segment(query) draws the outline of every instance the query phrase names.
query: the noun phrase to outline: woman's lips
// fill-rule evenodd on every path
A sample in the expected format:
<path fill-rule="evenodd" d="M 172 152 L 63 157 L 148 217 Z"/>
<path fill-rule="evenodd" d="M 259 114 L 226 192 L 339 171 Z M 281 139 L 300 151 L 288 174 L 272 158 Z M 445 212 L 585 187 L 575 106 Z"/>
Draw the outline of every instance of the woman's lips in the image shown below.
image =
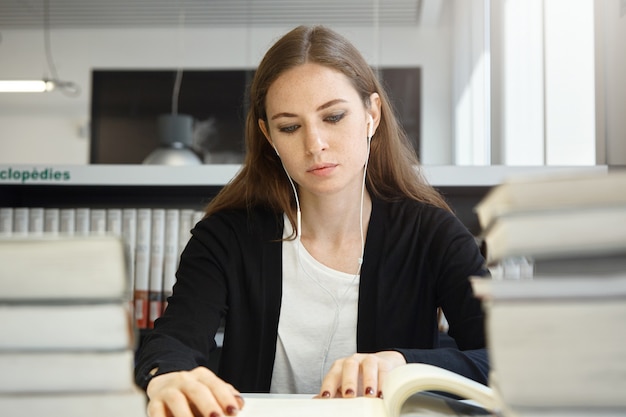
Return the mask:
<path fill-rule="evenodd" d="M 311 167 L 306 171 L 312 174 L 322 176 L 330 174 L 337 166 L 337 164 L 326 163 L 324 164 L 317 164 Z"/>

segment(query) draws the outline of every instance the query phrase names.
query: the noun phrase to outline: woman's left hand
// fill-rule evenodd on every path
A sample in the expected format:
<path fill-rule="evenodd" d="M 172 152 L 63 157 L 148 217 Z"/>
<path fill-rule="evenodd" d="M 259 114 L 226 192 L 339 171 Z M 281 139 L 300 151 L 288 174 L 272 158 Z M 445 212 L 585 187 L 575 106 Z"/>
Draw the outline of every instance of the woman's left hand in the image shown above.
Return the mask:
<path fill-rule="evenodd" d="M 382 385 L 387 372 L 399 366 L 406 364 L 406 360 L 402 354 L 396 351 L 383 351 L 371 354 L 363 354 L 357 353 L 334 362 L 324 379 L 318 397 L 323 398 L 342 397 L 346 398 L 360 396 L 378 397 L 382 395 Z"/>

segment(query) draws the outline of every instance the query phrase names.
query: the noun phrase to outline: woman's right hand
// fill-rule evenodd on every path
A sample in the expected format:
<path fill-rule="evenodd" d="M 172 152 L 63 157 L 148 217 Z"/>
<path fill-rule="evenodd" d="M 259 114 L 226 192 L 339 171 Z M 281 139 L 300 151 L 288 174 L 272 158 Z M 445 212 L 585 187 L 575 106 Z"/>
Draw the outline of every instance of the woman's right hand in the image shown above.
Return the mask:
<path fill-rule="evenodd" d="M 231 385 L 221 379 L 207 368 L 203 367 L 198 367 L 190 371 L 181 371 L 168 373 L 156 376 L 151 379 L 146 390 L 149 400 L 147 409 L 149 417 L 183 417 L 206 416 L 210 417 L 229 416 L 235 416 L 243 407 L 244 401 L 239 392 Z"/>

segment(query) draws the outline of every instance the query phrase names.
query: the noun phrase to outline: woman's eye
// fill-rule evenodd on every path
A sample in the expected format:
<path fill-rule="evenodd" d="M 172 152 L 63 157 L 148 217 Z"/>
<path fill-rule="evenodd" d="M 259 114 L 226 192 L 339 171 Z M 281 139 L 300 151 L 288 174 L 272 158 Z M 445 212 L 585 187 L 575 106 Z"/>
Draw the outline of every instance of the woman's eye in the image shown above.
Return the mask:
<path fill-rule="evenodd" d="M 295 132 L 298 128 L 300 126 L 296 125 L 289 125 L 291 126 L 287 126 L 281 127 L 280 126 L 279 131 L 285 133 L 291 133 Z"/>
<path fill-rule="evenodd" d="M 340 121 L 344 116 L 345 115 L 344 113 L 340 113 L 340 114 L 331 115 L 327 117 L 326 118 L 325 120 L 330 122 L 332 123 L 336 123 Z"/>

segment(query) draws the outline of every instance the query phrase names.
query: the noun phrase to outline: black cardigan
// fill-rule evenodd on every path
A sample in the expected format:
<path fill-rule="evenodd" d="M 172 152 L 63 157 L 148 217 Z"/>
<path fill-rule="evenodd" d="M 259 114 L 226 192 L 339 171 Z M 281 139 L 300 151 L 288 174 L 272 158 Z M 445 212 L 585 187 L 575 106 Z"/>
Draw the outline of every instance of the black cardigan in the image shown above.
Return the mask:
<path fill-rule="evenodd" d="M 449 212 L 410 200 L 392 203 L 374 200 L 367 235 L 359 289 L 357 335 L 357 352 L 375 352 L 383 350 L 396 350 L 402 353 L 408 362 L 422 362 L 442 367 L 486 384 L 489 368 L 484 333 L 484 316 L 479 300 L 473 297 L 468 276 L 486 274 L 483 259 L 473 237 L 459 220 Z M 224 211 L 202 220 L 192 229 L 192 236 L 182 255 L 173 294 L 168 301 L 168 307 L 144 341 L 138 353 L 135 372 L 136 382 L 145 389 L 150 369 L 159 367 L 158 374 L 207 366 L 210 352 L 215 349 L 214 336 L 224 318 L 225 331 L 218 375 L 242 392 L 269 392 L 273 368 L 281 301 L 283 216 L 257 207 L 248 211 Z M 453 337 L 458 348 L 439 348 L 436 310 L 441 305 L 449 324 L 449 335 Z"/>

